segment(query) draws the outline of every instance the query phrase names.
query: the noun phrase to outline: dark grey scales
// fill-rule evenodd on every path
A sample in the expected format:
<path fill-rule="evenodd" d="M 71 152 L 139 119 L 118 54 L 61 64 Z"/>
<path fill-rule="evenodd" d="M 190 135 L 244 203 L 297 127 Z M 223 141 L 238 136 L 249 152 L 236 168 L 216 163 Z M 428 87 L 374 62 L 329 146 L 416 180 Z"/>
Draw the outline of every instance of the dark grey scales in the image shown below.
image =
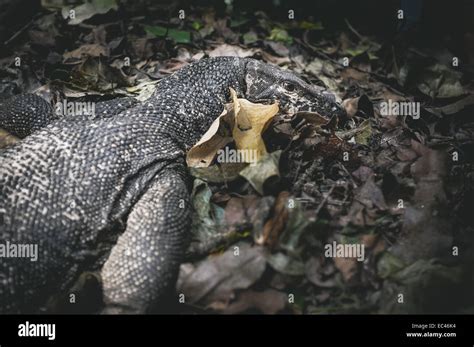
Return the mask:
<path fill-rule="evenodd" d="M 189 180 L 184 160 L 186 151 L 200 138 L 223 109 L 223 105 L 229 98 L 229 87 L 235 89 L 238 95 L 254 101 L 272 98 L 277 99 L 285 109 L 307 107 L 326 115 L 340 114 L 344 112 L 329 94 L 309 85 L 291 73 L 255 60 L 229 57 L 207 59 L 187 66 L 160 81 L 155 92 L 147 101 L 112 111 L 103 118 L 99 113 L 95 118 L 56 119 L 46 101 L 34 96 L 19 96 L 4 103 L 0 108 L 0 126 L 25 139 L 0 152 L 0 243 L 38 244 L 38 261 L 33 262 L 26 258 L 2 258 L 0 264 L 0 313 L 35 312 L 51 295 L 68 289 L 81 272 L 90 269 L 100 269 L 106 313 L 123 312 L 138 313 L 154 311 L 159 299 L 174 286 L 182 257 L 188 244 L 190 219 Z"/>
<path fill-rule="evenodd" d="M 61 118 L 45 100 L 38 96 L 33 94 L 20 94 L 9 99 L 3 105 L 0 101 L 0 124 L 3 129 L 20 138 L 23 138 L 53 122 Z M 137 104 L 137 100 L 128 96 L 123 98 L 99 102 L 95 104 L 94 115 L 83 115 L 89 118 L 106 118 L 117 114 Z"/>

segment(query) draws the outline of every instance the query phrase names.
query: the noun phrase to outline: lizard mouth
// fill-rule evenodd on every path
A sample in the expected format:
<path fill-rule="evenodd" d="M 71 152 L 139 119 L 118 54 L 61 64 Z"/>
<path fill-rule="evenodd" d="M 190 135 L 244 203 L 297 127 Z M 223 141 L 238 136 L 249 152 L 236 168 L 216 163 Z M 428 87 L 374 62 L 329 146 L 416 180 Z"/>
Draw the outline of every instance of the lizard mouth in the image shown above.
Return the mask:
<path fill-rule="evenodd" d="M 337 104 L 336 100 L 335 95 L 329 92 L 320 92 L 315 95 L 311 94 L 299 95 L 291 95 L 281 99 L 280 102 L 281 109 L 286 113 L 292 114 L 298 112 L 317 112 L 324 116 L 332 116 L 335 112 L 337 113 L 341 111 L 341 107 Z"/>

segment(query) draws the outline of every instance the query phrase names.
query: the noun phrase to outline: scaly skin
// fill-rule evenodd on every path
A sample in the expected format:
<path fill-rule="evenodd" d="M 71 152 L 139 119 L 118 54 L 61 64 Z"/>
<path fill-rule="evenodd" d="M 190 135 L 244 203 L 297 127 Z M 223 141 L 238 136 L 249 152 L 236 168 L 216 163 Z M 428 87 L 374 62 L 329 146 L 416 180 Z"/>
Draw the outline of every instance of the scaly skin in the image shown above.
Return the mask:
<path fill-rule="evenodd" d="M 160 298 L 174 286 L 182 256 L 187 246 L 190 219 L 189 184 L 184 158 L 186 151 L 200 138 L 222 111 L 224 102 L 229 99 L 229 86 L 248 99 L 276 98 L 289 105 L 299 97 L 310 100 L 317 110 L 328 112 L 342 112 L 334 102 L 290 73 L 250 59 L 225 57 L 208 59 L 187 66 L 161 81 L 152 97 L 144 103 L 130 105 L 113 116 L 56 120 L 46 103 L 32 97 L 19 97 L 3 104 L 0 110 L 0 126 L 5 125 L 14 133 L 26 136 L 22 141 L 0 152 L 0 243 L 38 244 L 38 259 L 35 263 L 26 258 L 3 258 L 0 263 L 0 313 L 34 312 L 53 294 L 67 289 L 82 271 L 98 269 L 101 273 L 106 313 L 143 313 L 154 309 Z M 35 125 L 35 119 L 41 119 L 40 125 Z"/>

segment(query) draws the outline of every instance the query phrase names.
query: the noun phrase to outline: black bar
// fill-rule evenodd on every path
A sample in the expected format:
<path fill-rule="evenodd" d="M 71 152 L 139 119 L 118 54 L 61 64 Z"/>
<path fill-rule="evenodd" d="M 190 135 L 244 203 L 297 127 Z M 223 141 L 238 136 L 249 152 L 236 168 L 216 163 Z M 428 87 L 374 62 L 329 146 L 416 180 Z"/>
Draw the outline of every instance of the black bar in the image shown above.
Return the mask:
<path fill-rule="evenodd" d="M 195 345 L 220 341 L 219 345 L 225 345 L 229 342 L 241 341 L 246 344 L 254 344 L 257 337 L 266 342 L 266 347 L 273 340 L 277 343 L 282 342 L 282 338 L 308 341 L 308 345 L 329 345 L 342 342 L 358 345 L 362 344 L 383 346 L 390 345 L 400 346 L 405 345 L 474 346 L 474 320 L 472 315 L 365 315 L 261 316 L 257 315 L 247 316 L 177 315 L 111 316 L 85 315 L 41 316 L 37 315 L 0 316 L 0 347 L 31 345 L 38 346 L 102 345 L 159 345 L 181 345 L 186 339 Z M 31 324 L 55 324 L 55 333 L 54 340 L 47 337 L 19 337 L 19 326 L 28 322 L 31 329 Z M 455 334 L 455 336 L 407 336 L 414 333 L 429 334 Z"/>

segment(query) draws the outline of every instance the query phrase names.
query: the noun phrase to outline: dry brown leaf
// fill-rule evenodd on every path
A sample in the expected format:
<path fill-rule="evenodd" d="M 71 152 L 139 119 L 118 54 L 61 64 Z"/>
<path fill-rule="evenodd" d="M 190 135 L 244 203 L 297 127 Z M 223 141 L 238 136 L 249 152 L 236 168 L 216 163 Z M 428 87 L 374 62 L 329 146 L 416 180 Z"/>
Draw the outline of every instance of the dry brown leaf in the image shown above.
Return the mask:
<path fill-rule="evenodd" d="M 364 72 L 359 71 L 355 69 L 349 67 L 347 68 L 342 70 L 341 73 L 341 77 L 345 80 L 353 79 L 354 80 L 362 82 L 367 82 L 368 80 L 368 74 Z"/>
<path fill-rule="evenodd" d="M 248 101 L 244 99 L 239 99 L 233 89 L 231 89 L 231 93 L 234 105 L 235 123 L 233 130 L 233 137 L 235 141 L 237 149 L 244 150 L 256 150 L 256 161 L 258 161 L 261 157 L 267 153 L 265 145 L 262 138 L 262 134 L 275 115 L 276 115 L 279 109 L 277 102 L 271 105 L 257 104 Z"/>
<path fill-rule="evenodd" d="M 10 134 L 6 131 L 2 129 L 0 129 L 0 148 L 4 148 L 12 145 L 20 141 L 20 139 Z"/>
<path fill-rule="evenodd" d="M 182 264 L 177 286 L 178 290 L 185 295 L 187 302 L 192 303 L 200 302 L 202 305 L 207 306 L 217 302 L 225 302 L 235 297 L 235 292 L 241 290 L 246 289 L 250 287 L 261 278 L 266 268 L 266 262 L 265 257 L 266 251 L 263 247 L 252 246 L 248 243 L 240 242 L 235 245 L 239 248 L 239 256 L 235 256 L 233 246 L 222 254 L 210 256 L 194 265 L 188 264 Z"/>
<path fill-rule="evenodd" d="M 343 100 L 342 105 L 345 109 L 347 114 L 347 117 L 350 118 L 354 117 L 358 112 L 365 118 L 370 118 L 374 116 L 373 104 L 369 98 L 364 94 L 359 97 Z"/>
<path fill-rule="evenodd" d="M 296 122 L 299 122 L 301 118 L 302 119 L 306 121 L 306 122 L 315 126 L 329 125 L 328 124 L 330 120 L 330 119 L 327 118 L 323 116 L 316 112 L 302 111 L 298 111 L 300 112 L 296 112 L 293 116 L 293 120 L 294 118 Z"/>
<path fill-rule="evenodd" d="M 290 58 L 288 57 L 279 57 L 271 54 L 263 50 L 260 52 L 264 61 L 267 62 L 277 65 L 281 66 L 286 64 L 290 64 L 291 62 Z"/>
<path fill-rule="evenodd" d="M 107 47 L 105 47 L 99 44 L 85 44 L 72 51 L 64 53 L 63 55 L 64 61 L 66 61 L 70 59 L 80 59 L 85 56 L 96 57 L 104 56 L 108 56 L 109 54 Z"/>
<path fill-rule="evenodd" d="M 290 193 L 286 191 L 282 191 L 278 196 L 273 209 L 273 217 L 266 222 L 262 231 L 259 236 L 257 232 L 255 242 L 260 245 L 268 244 L 272 248 L 276 246 L 278 239 L 280 235 L 284 230 L 288 219 L 289 214 L 287 208 L 288 199 L 290 195 Z"/>
<path fill-rule="evenodd" d="M 222 44 L 211 50 L 207 51 L 209 57 L 230 56 L 232 56 L 244 58 L 253 56 L 259 50 L 255 49 L 245 49 L 241 47 L 236 45 Z"/>
<path fill-rule="evenodd" d="M 351 118 L 357 113 L 358 107 L 358 98 L 348 98 L 350 99 L 343 100 L 343 102 L 342 104 L 346 111 L 348 117 Z"/>
<path fill-rule="evenodd" d="M 197 143 L 188 151 L 186 159 L 188 167 L 208 167 L 212 162 L 218 150 L 222 148 L 229 143 L 232 142 L 231 132 L 234 122 L 234 118 L 233 111 L 228 111 L 227 106 L 221 115 L 214 121 L 209 129 Z"/>
<path fill-rule="evenodd" d="M 387 247 L 386 243 L 385 242 L 382 238 L 379 238 L 377 243 L 375 245 L 372 251 L 374 255 L 375 256 L 376 256 L 384 251 Z"/>
<path fill-rule="evenodd" d="M 357 261 L 356 258 L 336 258 L 338 257 L 334 258 L 334 263 L 336 267 L 341 273 L 345 282 L 350 282 L 354 280 L 356 275 L 358 271 Z"/>
<path fill-rule="evenodd" d="M 250 160 L 247 162 L 256 162 L 267 153 L 262 137 L 262 134 L 279 109 L 277 102 L 271 105 L 255 104 L 243 99 L 237 98 L 236 93 L 231 87 L 232 103 L 227 104 L 222 114 L 213 122 L 211 126 L 201 139 L 188 151 L 186 160 L 189 167 L 209 167 L 216 155 L 218 151 L 234 140 L 236 145 L 237 150 L 255 151 L 252 155 L 245 156 L 240 160 Z"/>
<path fill-rule="evenodd" d="M 361 236 L 361 241 L 364 246 L 369 249 L 373 248 L 376 244 L 379 238 L 379 235 L 377 234 L 366 234 Z"/>

